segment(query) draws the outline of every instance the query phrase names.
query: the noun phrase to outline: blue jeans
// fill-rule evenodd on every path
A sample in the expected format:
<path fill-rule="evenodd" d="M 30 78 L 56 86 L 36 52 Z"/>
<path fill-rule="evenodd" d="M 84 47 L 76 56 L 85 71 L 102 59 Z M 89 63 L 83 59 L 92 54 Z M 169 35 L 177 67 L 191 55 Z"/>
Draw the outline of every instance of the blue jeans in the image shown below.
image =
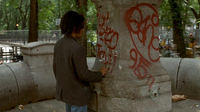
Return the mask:
<path fill-rule="evenodd" d="M 87 105 L 81 106 L 71 105 L 66 103 L 66 112 L 87 112 Z"/>

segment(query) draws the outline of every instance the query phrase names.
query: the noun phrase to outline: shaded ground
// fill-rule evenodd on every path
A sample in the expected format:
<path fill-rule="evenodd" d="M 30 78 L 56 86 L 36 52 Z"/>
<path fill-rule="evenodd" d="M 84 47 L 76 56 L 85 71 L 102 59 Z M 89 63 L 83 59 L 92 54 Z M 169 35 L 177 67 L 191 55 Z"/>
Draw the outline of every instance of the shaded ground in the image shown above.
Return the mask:
<path fill-rule="evenodd" d="M 64 103 L 58 101 L 54 99 L 53 100 L 49 100 L 36 103 L 28 104 L 24 106 L 24 110 L 18 110 L 17 108 L 9 111 L 5 111 L 8 112 L 65 112 L 65 107 Z M 173 107 L 172 105 L 173 110 L 170 112 L 200 112 L 200 101 L 196 100 L 186 99 L 188 100 L 177 101 L 179 102 L 174 102 L 172 103 Z"/>

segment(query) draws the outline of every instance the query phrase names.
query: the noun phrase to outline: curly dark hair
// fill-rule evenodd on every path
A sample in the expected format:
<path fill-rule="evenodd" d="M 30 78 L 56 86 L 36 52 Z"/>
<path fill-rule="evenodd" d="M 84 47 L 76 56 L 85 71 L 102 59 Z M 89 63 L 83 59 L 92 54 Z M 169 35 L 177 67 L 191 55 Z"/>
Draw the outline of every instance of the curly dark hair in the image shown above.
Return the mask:
<path fill-rule="evenodd" d="M 84 23 L 85 19 L 84 16 L 74 11 L 67 11 L 69 12 L 65 13 L 61 19 L 60 27 L 61 31 L 61 34 L 71 35 L 73 33 L 71 32 L 80 33 L 80 31 L 83 27 L 84 29 Z"/>

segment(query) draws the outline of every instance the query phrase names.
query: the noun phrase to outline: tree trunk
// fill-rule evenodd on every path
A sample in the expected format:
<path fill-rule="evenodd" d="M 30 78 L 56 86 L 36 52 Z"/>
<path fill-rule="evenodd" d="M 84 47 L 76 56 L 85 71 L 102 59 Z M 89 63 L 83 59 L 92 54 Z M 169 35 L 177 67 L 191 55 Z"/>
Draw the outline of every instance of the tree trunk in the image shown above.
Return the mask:
<path fill-rule="evenodd" d="M 200 19 L 200 12 L 199 13 L 198 15 L 197 12 L 194 10 L 192 10 L 194 15 L 194 11 L 195 11 L 197 16 L 195 16 L 197 21 L 198 20 Z M 196 29 L 199 29 L 199 23 L 196 23 Z M 198 0 L 198 5 L 200 6 L 200 0 Z M 199 11 L 200 11 L 200 7 L 199 7 Z"/>
<path fill-rule="evenodd" d="M 30 14 L 29 29 L 29 34 L 28 43 L 38 41 L 38 1 L 36 0 L 31 0 L 30 7 Z"/>
<path fill-rule="evenodd" d="M 86 16 L 87 10 L 87 1 L 89 0 L 78 0 L 76 1 L 79 9 L 79 11 L 83 16 L 84 14 L 85 19 L 86 19 L 85 23 L 84 32 L 83 36 L 80 41 L 81 45 L 85 47 L 87 51 L 87 36 L 86 35 L 88 27 L 86 24 L 87 20 Z"/>
<path fill-rule="evenodd" d="M 25 16 L 22 20 L 22 30 L 24 30 L 27 26 L 26 25 L 26 21 L 27 21 Z"/>
<path fill-rule="evenodd" d="M 188 10 L 188 5 L 189 4 L 186 4 L 185 17 L 185 21 L 183 21 L 183 28 L 186 29 L 186 21 L 188 18 L 188 12 L 189 8 Z M 187 2 L 188 3 L 189 0 L 186 0 Z"/>
<path fill-rule="evenodd" d="M 27 26 L 27 24 L 28 12 L 30 8 L 30 4 L 29 6 L 27 1 L 25 7 L 25 11 L 23 13 L 21 9 L 20 9 L 22 21 L 22 30 L 24 30 Z"/>
<path fill-rule="evenodd" d="M 186 57 L 186 52 L 184 39 L 183 34 L 183 29 L 182 20 L 181 16 L 180 9 L 176 1 L 177 0 L 168 0 L 168 1 L 170 5 L 172 14 L 173 26 L 173 38 L 174 42 L 177 46 L 177 53 L 181 54 L 180 55 L 180 57 Z"/>

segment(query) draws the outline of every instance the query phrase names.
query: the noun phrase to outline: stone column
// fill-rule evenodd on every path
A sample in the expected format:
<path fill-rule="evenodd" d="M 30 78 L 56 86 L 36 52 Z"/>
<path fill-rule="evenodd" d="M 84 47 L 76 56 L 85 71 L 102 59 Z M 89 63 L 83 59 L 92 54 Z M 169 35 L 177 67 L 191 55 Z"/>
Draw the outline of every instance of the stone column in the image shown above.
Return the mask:
<path fill-rule="evenodd" d="M 95 111 L 102 112 L 163 112 L 170 111 L 172 107 L 171 100 L 171 84 L 170 79 L 166 71 L 163 67 L 160 62 L 159 51 L 159 17 L 158 12 L 160 4 L 163 0 L 92 0 L 96 5 L 98 21 L 97 30 L 98 39 L 97 46 L 97 57 L 94 66 L 91 70 L 97 70 L 104 65 L 109 69 L 109 73 L 105 77 L 102 82 L 94 83 L 94 90 L 95 92 L 93 100 L 91 104 L 89 104 L 89 108 Z"/>

